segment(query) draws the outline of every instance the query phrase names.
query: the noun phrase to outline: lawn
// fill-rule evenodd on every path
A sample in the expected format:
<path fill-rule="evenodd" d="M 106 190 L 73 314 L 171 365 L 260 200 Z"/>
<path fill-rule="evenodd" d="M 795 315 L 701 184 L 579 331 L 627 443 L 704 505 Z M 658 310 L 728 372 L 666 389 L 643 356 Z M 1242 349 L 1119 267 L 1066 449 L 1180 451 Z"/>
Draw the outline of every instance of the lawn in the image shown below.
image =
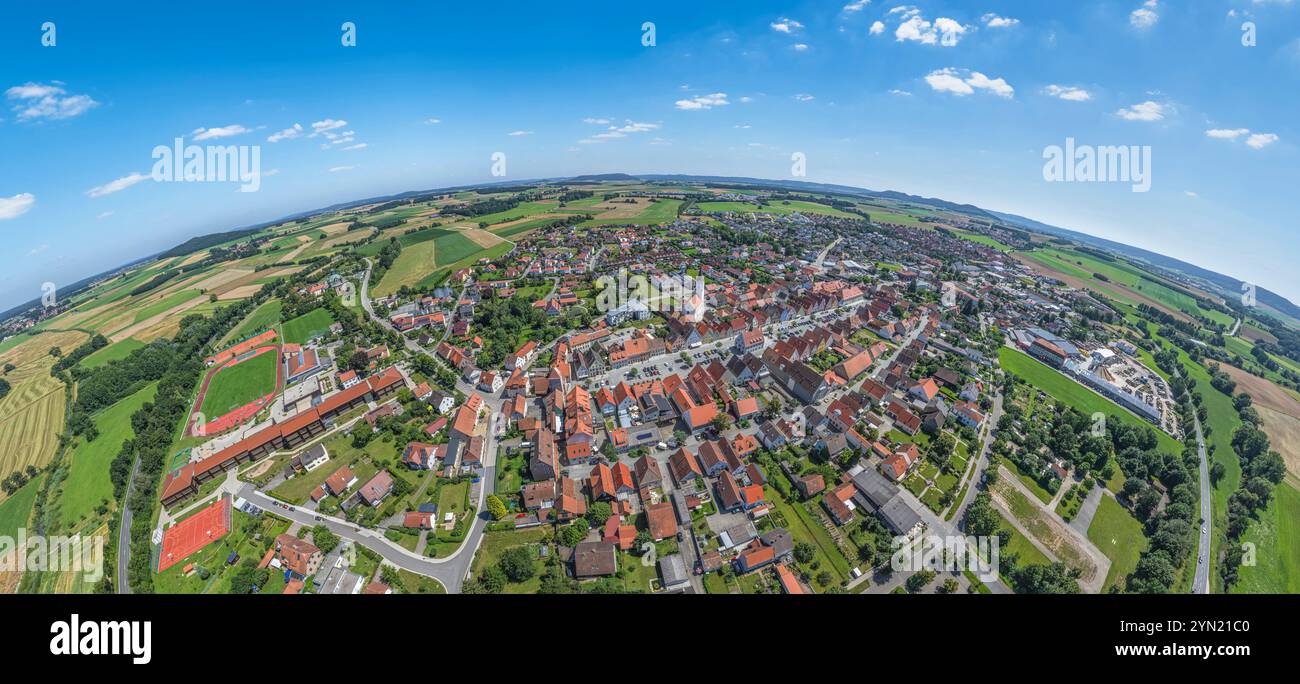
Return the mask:
<path fill-rule="evenodd" d="M 475 578 L 488 566 L 497 562 L 505 551 L 516 546 L 528 545 L 534 548 L 545 539 L 547 529 L 543 526 L 519 530 L 485 532 L 472 564 L 472 574 Z M 544 568 L 539 558 L 534 577 L 523 583 L 507 583 L 503 594 L 525 594 L 536 593 L 540 587 L 540 577 Z"/>
<path fill-rule="evenodd" d="M 1230 589 L 1234 593 L 1246 593 L 1293 594 L 1300 593 L 1300 492 L 1288 483 L 1284 482 L 1275 488 L 1273 497 L 1268 506 L 1260 515 L 1260 521 L 1251 525 L 1241 539 L 1243 543 L 1253 543 L 1258 553 L 1256 566 L 1239 568 L 1239 582 Z"/>
<path fill-rule="evenodd" d="M 80 442 L 72 452 L 67 479 L 62 483 L 59 497 L 61 517 L 65 525 L 72 525 L 84 517 L 92 514 L 101 501 L 113 499 L 113 487 L 109 473 L 110 465 L 119 452 L 123 443 L 134 435 L 131 424 L 131 416 L 145 403 L 153 400 L 157 390 L 156 381 L 96 414 L 93 419 L 100 435 L 92 442 Z"/>
<path fill-rule="evenodd" d="M 1029 383 L 1087 415 L 1100 412 L 1135 426 L 1151 428 L 1156 434 L 1159 450 L 1169 453 L 1182 454 L 1182 445 L 1165 433 L 1111 401 L 1018 350 L 1003 346 L 999 351 L 999 359 L 1003 369 L 1014 374 Z"/>
<path fill-rule="evenodd" d="M 830 570 L 837 579 L 833 584 L 849 580 L 850 565 L 827 532 L 800 503 L 787 502 L 773 487 L 765 487 L 767 500 L 773 504 L 778 514 L 784 519 L 784 523 L 796 543 L 803 542 L 811 544 L 817 549 L 813 562 L 819 565 L 819 571 L 823 569 Z M 814 583 L 819 591 L 823 591 L 828 587 Z"/>
<path fill-rule="evenodd" d="M 199 411 L 209 418 L 215 418 L 223 415 L 256 399 L 275 391 L 278 356 L 274 351 L 260 353 L 256 356 L 220 370 L 213 376 Z"/>
<path fill-rule="evenodd" d="M 83 358 L 80 364 L 83 368 L 92 369 L 103 366 L 112 361 L 123 359 L 136 349 L 143 348 L 146 344 L 133 338 L 127 338 L 118 342 L 110 344 Z"/>
<path fill-rule="evenodd" d="M 445 594 L 446 590 L 438 580 L 402 569 L 397 570 L 400 580 L 400 586 L 396 587 L 401 593 L 414 594 Z"/>
<path fill-rule="evenodd" d="M 25 485 L 0 503 L 0 537 L 14 537 L 18 529 L 26 527 L 36 495 L 40 488 L 44 476 L 39 476 Z"/>
<path fill-rule="evenodd" d="M 361 449 L 351 446 L 351 435 L 339 433 L 327 438 L 323 444 L 330 455 L 330 461 L 311 471 L 298 475 L 280 484 L 270 493 L 277 498 L 296 504 L 304 503 L 312 491 L 342 466 L 349 465 L 358 479 L 358 485 L 362 484 L 379 470 L 373 463 L 362 463 L 359 459 L 368 458 L 382 462 L 390 461 L 395 458 L 397 447 L 390 443 L 375 439 Z M 360 423 L 361 429 L 369 429 L 364 423 Z"/>
<path fill-rule="evenodd" d="M 1103 591 L 1108 591 L 1111 586 L 1118 585 L 1122 586 L 1126 578 L 1136 567 L 1141 553 L 1147 548 L 1148 544 L 1141 525 L 1132 515 L 1111 496 L 1103 495 L 1095 516 L 1088 530 L 1088 537 L 1112 562 Z"/>
<path fill-rule="evenodd" d="M 328 332 L 328 327 L 335 322 L 329 311 L 323 307 L 319 307 L 305 314 L 285 322 L 283 326 L 284 340 L 289 343 L 304 344 L 315 337 L 323 335 Z"/>

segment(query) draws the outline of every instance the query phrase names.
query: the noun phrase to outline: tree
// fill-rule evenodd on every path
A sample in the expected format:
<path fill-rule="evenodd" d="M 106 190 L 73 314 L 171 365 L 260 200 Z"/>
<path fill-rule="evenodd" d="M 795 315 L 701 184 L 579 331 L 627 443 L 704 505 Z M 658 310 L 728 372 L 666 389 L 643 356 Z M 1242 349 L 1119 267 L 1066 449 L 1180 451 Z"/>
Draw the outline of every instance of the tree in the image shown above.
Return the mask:
<path fill-rule="evenodd" d="M 585 517 L 592 527 L 602 525 L 612 516 L 612 509 L 609 503 L 602 501 L 597 501 L 589 506 Z"/>
<path fill-rule="evenodd" d="M 352 353 L 348 359 L 348 368 L 357 372 L 361 372 L 367 369 L 369 365 L 369 360 L 365 351 L 358 349 Z"/>
<path fill-rule="evenodd" d="M 589 524 L 585 518 L 579 518 L 570 524 L 564 527 L 561 531 L 561 541 L 567 546 L 575 546 L 585 538 L 589 530 Z"/>
<path fill-rule="evenodd" d="M 816 549 L 811 544 L 804 542 L 799 542 L 794 546 L 793 553 L 795 560 L 801 563 L 809 563 L 814 559 Z"/>
<path fill-rule="evenodd" d="M 905 583 L 908 593 L 919 593 L 935 579 L 936 573 L 931 570 L 921 570 L 908 577 Z"/>
<path fill-rule="evenodd" d="M 509 581 L 516 583 L 526 582 L 535 575 L 536 569 L 531 546 L 517 546 L 506 550 L 502 555 L 498 563 L 501 570 Z"/>
<path fill-rule="evenodd" d="M 504 502 L 496 494 L 490 494 L 486 501 L 488 510 L 495 520 L 503 520 L 508 514 L 507 508 Z"/>
<path fill-rule="evenodd" d="M 340 538 L 321 523 L 312 528 L 313 543 L 324 553 L 328 553 L 338 546 Z"/>

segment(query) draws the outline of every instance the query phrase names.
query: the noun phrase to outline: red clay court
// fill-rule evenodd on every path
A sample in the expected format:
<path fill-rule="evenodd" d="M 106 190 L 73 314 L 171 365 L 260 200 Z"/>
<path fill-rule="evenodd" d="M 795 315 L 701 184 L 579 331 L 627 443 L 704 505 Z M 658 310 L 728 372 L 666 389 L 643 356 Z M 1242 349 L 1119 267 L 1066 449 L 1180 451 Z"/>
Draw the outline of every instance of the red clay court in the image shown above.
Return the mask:
<path fill-rule="evenodd" d="M 182 521 L 174 525 L 165 532 L 160 553 L 158 572 L 162 572 L 221 538 L 230 531 L 232 524 L 232 511 L 230 498 L 224 496 Z"/>
<path fill-rule="evenodd" d="M 221 366 L 231 359 L 241 355 L 275 339 L 277 333 L 273 330 L 269 329 L 225 349 L 205 359 L 205 363 L 210 366 Z"/>
<path fill-rule="evenodd" d="M 215 435 L 235 427 L 255 415 L 269 404 L 284 387 L 284 367 L 279 358 L 281 348 L 277 345 L 267 345 L 253 349 L 246 349 L 238 355 L 227 357 L 226 361 L 216 365 L 207 372 L 193 406 L 187 432 L 196 437 Z M 274 390 L 267 394 L 206 422 L 201 432 L 195 422 L 208 392 L 209 386 L 215 376 L 221 371 L 260 355 L 264 353 L 275 353 L 276 381 Z M 224 354 L 236 348 L 231 347 L 220 354 Z M 264 337 L 265 333 L 252 339 Z M 268 331 L 273 339 L 274 332 Z"/>

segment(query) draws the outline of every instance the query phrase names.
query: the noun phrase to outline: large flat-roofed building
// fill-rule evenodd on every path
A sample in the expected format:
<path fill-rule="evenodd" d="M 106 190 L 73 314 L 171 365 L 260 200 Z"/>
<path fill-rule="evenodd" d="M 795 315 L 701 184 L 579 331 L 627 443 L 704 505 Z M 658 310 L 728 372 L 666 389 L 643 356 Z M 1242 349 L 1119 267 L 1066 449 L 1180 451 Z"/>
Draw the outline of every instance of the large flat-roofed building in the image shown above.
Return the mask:
<path fill-rule="evenodd" d="M 163 506 L 169 506 L 197 493 L 201 484 L 245 463 L 257 460 L 275 451 L 292 449 L 326 432 L 329 422 L 338 415 L 369 401 L 380 401 L 394 394 L 404 383 L 404 379 L 396 369 L 390 368 L 349 388 L 327 397 L 319 404 L 280 423 L 273 424 L 234 444 L 200 461 L 188 464 L 168 474 L 163 484 L 160 496 Z"/>

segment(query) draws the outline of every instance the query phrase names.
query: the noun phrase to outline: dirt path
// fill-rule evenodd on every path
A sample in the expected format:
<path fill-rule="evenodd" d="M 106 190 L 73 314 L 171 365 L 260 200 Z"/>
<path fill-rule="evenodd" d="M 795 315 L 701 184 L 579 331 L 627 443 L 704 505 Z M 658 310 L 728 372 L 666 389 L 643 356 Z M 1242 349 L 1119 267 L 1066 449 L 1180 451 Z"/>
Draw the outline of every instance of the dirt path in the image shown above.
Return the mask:
<path fill-rule="evenodd" d="M 1038 542 L 1052 550 L 1053 556 L 1059 558 L 1068 565 L 1079 568 L 1082 572 L 1078 582 L 1085 593 L 1100 593 L 1112 562 L 1084 535 L 1067 525 L 1028 490 L 1011 471 L 999 465 L 998 484 L 989 489 L 994 501 L 1009 514 L 1009 520 L 1032 542 Z M 1013 489 L 1035 508 L 1037 525 L 1019 519 L 1009 512 L 1014 509 L 1010 504 L 1005 491 L 1007 487 Z M 1033 531 L 1025 531 L 1030 527 L 1038 528 Z"/>

